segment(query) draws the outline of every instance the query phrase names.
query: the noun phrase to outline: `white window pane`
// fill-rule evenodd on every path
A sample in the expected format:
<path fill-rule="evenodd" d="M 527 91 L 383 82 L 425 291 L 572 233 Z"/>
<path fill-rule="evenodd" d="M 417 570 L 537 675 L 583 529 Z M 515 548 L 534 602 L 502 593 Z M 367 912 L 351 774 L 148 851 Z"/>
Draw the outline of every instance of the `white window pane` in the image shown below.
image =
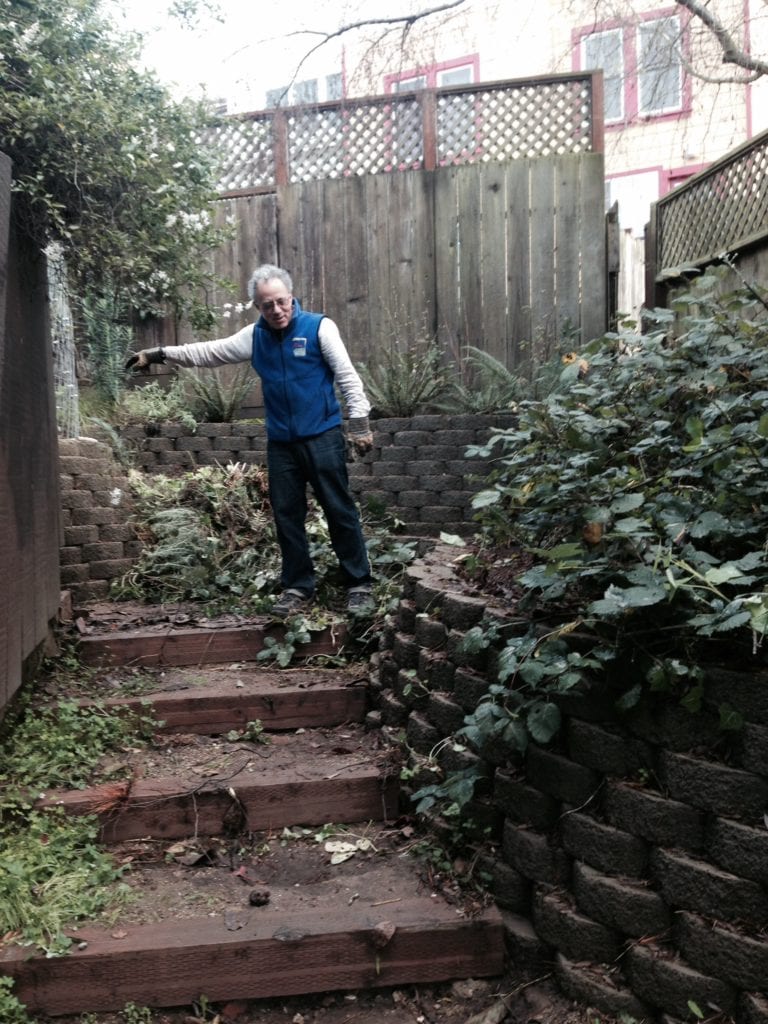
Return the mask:
<path fill-rule="evenodd" d="M 443 86 L 469 84 L 473 82 L 473 69 L 471 65 L 438 72 L 437 79 L 438 86 Z"/>
<path fill-rule="evenodd" d="M 640 26 L 638 42 L 639 68 L 639 108 L 642 113 L 659 113 L 671 110 L 678 110 L 682 105 L 682 68 L 679 45 L 680 24 L 676 16 L 646 22 Z"/>
<path fill-rule="evenodd" d="M 585 69 L 602 69 L 604 74 L 604 109 L 606 121 L 620 120 L 624 115 L 623 94 L 624 66 L 622 30 L 616 29 L 585 36 L 582 41 L 582 64 Z"/>
<path fill-rule="evenodd" d="M 405 92 L 426 88 L 426 76 L 421 75 L 399 80 L 393 84 L 393 91 L 398 92 Z"/>
<path fill-rule="evenodd" d="M 316 103 L 318 99 L 318 93 L 317 80 L 313 79 L 295 83 L 293 87 L 293 101 L 296 105 L 311 103 Z"/>
<path fill-rule="evenodd" d="M 336 100 L 342 98 L 342 76 L 340 72 L 326 76 L 326 100 Z"/>
<path fill-rule="evenodd" d="M 288 102 L 289 85 L 274 89 L 268 90 L 266 94 L 266 107 L 271 108 L 279 106 L 285 106 Z"/>

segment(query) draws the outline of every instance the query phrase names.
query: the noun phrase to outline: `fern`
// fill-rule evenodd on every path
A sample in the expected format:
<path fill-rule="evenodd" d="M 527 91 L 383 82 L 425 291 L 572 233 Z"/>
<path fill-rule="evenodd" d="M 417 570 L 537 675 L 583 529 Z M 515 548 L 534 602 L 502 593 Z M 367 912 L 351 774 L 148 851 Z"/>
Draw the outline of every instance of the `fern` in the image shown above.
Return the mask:
<path fill-rule="evenodd" d="M 377 414 L 381 416 L 411 416 L 418 412 L 437 407 L 437 402 L 449 391 L 451 384 L 451 370 L 444 364 L 442 353 L 434 341 L 418 343 L 405 351 L 394 349 L 384 353 L 377 366 L 360 365 L 359 370 L 368 395 Z"/>
<path fill-rule="evenodd" d="M 520 377 L 487 352 L 468 345 L 462 367 L 466 380 L 458 379 L 451 382 L 449 390 L 445 398 L 436 403 L 436 407 L 443 411 L 453 412 L 457 411 L 477 414 L 490 413 L 510 408 L 522 395 L 524 385 Z"/>
<path fill-rule="evenodd" d="M 179 376 L 192 396 L 192 410 L 198 422 L 231 422 L 236 416 L 244 400 L 253 387 L 254 377 L 250 367 L 242 367 L 227 379 L 219 370 L 207 371 L 202 375 L 191 369 L 181 370 Z"/>

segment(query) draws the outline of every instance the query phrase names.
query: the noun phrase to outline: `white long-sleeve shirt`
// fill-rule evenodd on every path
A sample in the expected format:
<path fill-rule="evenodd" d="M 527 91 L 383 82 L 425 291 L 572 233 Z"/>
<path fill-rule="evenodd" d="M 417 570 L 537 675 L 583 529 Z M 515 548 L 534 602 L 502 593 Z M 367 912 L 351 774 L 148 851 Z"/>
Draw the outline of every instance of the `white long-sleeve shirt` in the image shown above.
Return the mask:
<path fill-rule="evenodd" d="M 371 409 L 360 377 L 352 363 L 336 323 L 325 316 L 319 326 L 318 339 L 323 357 L 332 371 L 335 383 L 341 392 L 350 418 L 366 417 Z M 190 343 L 177 346 L 169 346 L 164 349 L 166 361 L 185 366 L 211 367 L 251 361 L 253 340 L 253 325 L 248 325 L 233 335 L 222 339 Z"/>

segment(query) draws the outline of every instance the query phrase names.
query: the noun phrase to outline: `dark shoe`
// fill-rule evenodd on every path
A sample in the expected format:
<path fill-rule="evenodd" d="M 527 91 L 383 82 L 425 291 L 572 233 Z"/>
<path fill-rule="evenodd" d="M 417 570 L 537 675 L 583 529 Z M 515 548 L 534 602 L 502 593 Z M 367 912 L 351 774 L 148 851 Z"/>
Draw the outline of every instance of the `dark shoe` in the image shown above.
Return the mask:
<path fill-rule="evenodd" d="M 293 614 L 298 614 L 307 608 L 311 602 L 311 597 L 298 590 L 292 589 L 286 589 L 281 594 L 275 603 L 272 608 L 272 614 L 279 617 L 286 617 Z"/>
<path fill-rule="evenodd" d="M 363 615 L 372 613 L 376 607 L 371 588 L 368 586 L 359 586 L 348 589 L 347 594 L 347 613 L 355 615 Z"/>

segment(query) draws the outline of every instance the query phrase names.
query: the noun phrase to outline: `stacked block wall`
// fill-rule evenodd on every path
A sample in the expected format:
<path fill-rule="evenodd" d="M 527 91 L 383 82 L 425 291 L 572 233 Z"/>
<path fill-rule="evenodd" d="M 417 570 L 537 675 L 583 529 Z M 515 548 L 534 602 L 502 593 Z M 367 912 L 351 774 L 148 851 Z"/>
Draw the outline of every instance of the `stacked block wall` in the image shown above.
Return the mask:
<path fill-rule="evenodd" d="M 460 641 L 485 618 L 499 623 L 502 633 L 519 628 L 506 612 L 456 586 L 450 566 L 457 549 L 438 546 L 409 572 L 397 617 L 386 632 L 371 671 L 377 706 L 371 718 L 405 737 L 421 768 L 415 785 L 434 783 L 436 775 L 422 769 L 424 756 L 448 770 L 476 763 L 483 779 L 473 815 L 491 826 L 495 841 L 483 865 L 493 880 L 496 901 L 505 909 L 510 953 L 544 972 L 553 970 L 566 994 L 608 1013 L 667 1023 L 691 1019 L 690 999 L 710 1017 L 716 1007 L 739 1024 L 768 1024 L 768 754 L 768 672 L 745 676 L 723 670 L 708 673 L 704 711 L 694 715 L 670 702 L 621 717 L 597 690 L 562 698 L 563 728 L 557 740 L 546 746 L 531 744 L 525 756 L 489 748 L 482 756 L 446 742 L 485 693 L 493 671 L 494 649 L 467 655 Z M 746 723 L 734 748 L 724 757 L 715 708 L 724 701 L 742 713 Z"/>
<path fill-rule="evenodd" d="M 129 520 L 132 507 L 125 470 L 117 463 L 109 445 L 90 438 L 59 439 L 59 460 L 62 528 L 63 536 L 60 551 L 61 585 L 70 591 L 75 604 L 82 604 L 108 597 L 111 579 L 123 574 L 132 567 L 141 549 Z"/>
<path fill-rule="evenodd" d="M 514 415 L 505 413 L 492 416 L 466 415 L 427 415 L 373 420 L 374 450 L 363 456 L 351 456 L 349 467 L 351 488 L 361 506 L 386 511 L 404 524 L 405 531 L 413 535 L 436 536 L 442 531 L 466 533 L 472 530 L 471 498 L 481 488 L 478 479 L 488 472 L 487 460 L 465 457 L 466 446 L 484 444 L 493 431 L 514 425 Z M 255 421 L 235 421 L 231 423 L 199 424 L 194 434 L 180 424 L 136 426 L 125 429 L 122 437 L 135 448 L 137 465 L 146 471 L 170 473 L 229 461 L 266 465 L 266 439 L 263 425 Z"/>
<path fill-rule="evenodd" d="M 351 487 L 361 507 L 387 513 L 400 521 L 404 533 L 416 536 L 436 536 L 442 531 L 465 534 L 473 532 L 471 501 L 489 467 L 485 460 L 464 457 L 466 446 L 484 444 L 493 431 L 514 425 L 512 413 L 489 416 L 421 416 L 373 421 L 374 449 L 364 456 L 350 456 L 349 470 Z M 125 471 L 114 459 L 109 446 L 91 438 L 59 439 L 60 479 L 64 536 L 60 554 L 62 586 L 70 590 L 76 604 L 103 599 L 108 595 L 111 581 L 131 567 L 141 549 L 129 520 L 132 509 Z M 180 423 L 126 427 L 122 435 L 138 468 L 170 475 L 202 466 L 233 462 L 266 465 L 266 436 L 260 421 L 235 421 L 231 423 L 199 424 L 194 434 Z"/>

